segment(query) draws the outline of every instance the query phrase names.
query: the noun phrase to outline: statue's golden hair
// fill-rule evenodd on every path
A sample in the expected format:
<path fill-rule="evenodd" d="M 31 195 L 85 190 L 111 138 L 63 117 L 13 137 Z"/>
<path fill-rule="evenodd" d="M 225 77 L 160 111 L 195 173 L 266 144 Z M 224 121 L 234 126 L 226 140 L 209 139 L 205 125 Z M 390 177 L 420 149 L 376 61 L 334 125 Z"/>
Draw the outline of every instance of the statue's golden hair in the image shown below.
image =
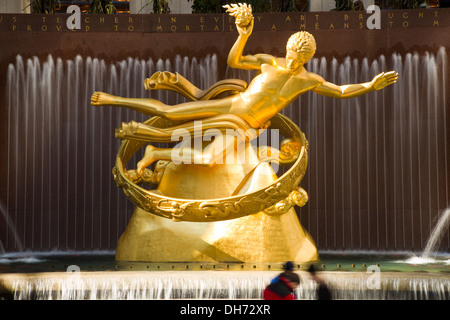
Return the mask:
<path fill-rule="evenodd" d="M 291 50 L 303 55 L 307 62 L 309 60 L 314 56 L 316 49 L 316 43 L 313 35 L 308 32 L 304 31 L 300 31 L 292 35 L 289 39 L 286 46 L 286 50 Z"/>

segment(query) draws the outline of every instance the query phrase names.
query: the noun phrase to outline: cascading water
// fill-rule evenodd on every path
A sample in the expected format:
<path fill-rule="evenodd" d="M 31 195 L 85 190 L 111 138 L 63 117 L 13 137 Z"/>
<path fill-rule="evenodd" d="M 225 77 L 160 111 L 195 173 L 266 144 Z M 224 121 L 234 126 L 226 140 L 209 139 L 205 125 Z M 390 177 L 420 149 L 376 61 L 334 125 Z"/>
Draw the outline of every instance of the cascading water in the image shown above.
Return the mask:
<path fill-rule="evenodd" d="M 57 300 L 87 300 L 160 299 L 262 299 L 262 293 L 267 284 L 279 273 L 273 271 L 269 272 L 253 271 L 208 271 L 132 272 L 128 271 L 123 273 L 110 272 L 50 274 L 44 277 L 37 275 L 33 275 L 26 277 L 4 277 L 4 284 L 14 292 L 14 298 L 19 300 L 28 299 Z M 369 287 L 371 274 L 350 272 L 322 272 L 321 276 L 328 285 L 332 293 L 333 299 L 358 299 L 423 300 L 427 299 L 436 300 L 448 300 L 450 292 L 450 279 L 445 275 L 436 275 L 424 274 L 411 276 L 411 274 L 391 273 L 383 274 L 377 287 Z M 317 285 L 306 272 L 297 272 L 300 276 L 300 284 L 296 291 L 299 300 L 315 300 Z"/>
<path fill-rule="evenodd" d="M 23 249 L 37 251 L 57 249 L 62 251 L 71 250 L 113 249 L 130 216 L 130 205 L 113 182 L 111 171 L 120 142 L 114 138 L 114 129 L 120 126 L 121 121 L 144 121 L 147 117 L 136 112 L 119 108 L 95 108 L 90 105 L 90 97 L 94 91 L 103 91 L 127 97 L 151 97 L 170 103 L 179 103 L 186 100 L 177 94 L 166 91 L 144 91 L 143 81 L 157 71 L 177 71 L 193 81 L 198 87 L 207 87 L 217 81 L 217 56 L 208 56 L 201 60 L 176 57 L 174 61 L 129 59 L 109 64 L 102 60 L 78 56 L 72 60 L 54 59 L 51 55 L 42 63 L 36 58 L 24 60 L 18 55 L 16 63 L 8 66 L 8 140 L 7 151 L 8 157 L 6 189 L 7 195 L 5 213 L 7 222 L 15 227 L 14 232 L 18 237 L 11 235 L 11 227 L 5 231 L 5 239 L 1 238 L 6 251 L 15 251 Z"/>
<path fill-rule="evenodd" d="M 347 58 L 340 62 L 336 59 L 314 58 L 307 64 L 306 69 L 320 75 L 326 80 L 338 84 L 357 83 L 369 81 L 380 72 L 394 70 L 399 73 L 399 80 L 394 86 L 353 99 L 343 100 L 323 97 L 309 91 L 282 112 L 297 122 L 309 141 L 310 153 L 307 173 L 302 183 L 309 195 L 308 205 L 301 209 L 302 221 L 315 240 L 319 250 L 390 251 L 420 251 L 433 227 L 433 220 L 450 202 L 448 146 L 447 142 L 448 118 L 446 91 L 447 53 L 443 47 L 436 53 L 409 53 L 404 56 L 395 53 L 390 57 L 380 56 L 372 61 Z M 253 72 L 227 69 L 227 77 L 236 76 L 246 80 L 252 78 Z M 447 250 L 450 245 L 450 235 L 441 242 L 441 250 Z"/>
<path fill-rule="evenodd" d="M 397 70 L 401 78 L 396 85 L 358 98 L 346 100 L 332 99 L 308 92 L 282 112 L 297 122 L 309 141 L 310 157 L 306 177 L 302 183 L 309 195 L 309 202 L 300 212 L 302 222 L 316 241 L 319 250 L 345 250 L 420 251 L 438 213 L 449 204 L 446 92 L 447 55 L 443 47 L 434 53 L 381 56 L 373 61 L 347 58 L 342 61 L 335 59 L 315 58 L 309 62 L 306 68 L 337 84 L 365 82 L 382 71 Z M 217 57 L 211 56 L 201 60 L 177 57 L 173 60 L 144 60 L 131 58 L 115 63 L 80 56 L 67 61 L 49 56 L 45 62 L 35 58 L 24 60 L 18 55 L 16 62 L 8 67 L 8 145 L 3 147 L 7 152 L 5 215 L 10 227 L 0 237 L 5 252 L 21 250 L 36 251 L 58 250 L 65 251 L 114 250 L 118 239 L 128 223 L 133 207 L 116 186 L 110 174 L 120 142 L 114 138 L 114 129 L 120 126 L 121 121 L 144 121 L 146 116 L 127 109 L 89 106 L 92 92 L 99 90 L 127 97 L 152 97 L 170 104 L 185 101 L 179 95 L 166 91 L 144 91 L 143 80 L 154 72 L 164 70 L 178 72 L 202 89 L 218 81 Z M 227 70 L 226 77 L 240 77 L 249 82 L 253 74 L 245 71 Z M 444 236 L 440 248 L 449 248 L 450 238 Z"/>
<path fill-rule="evenodd" d="M 330 73 L 326 76 L 340 83 L 350 83 L 367 80 L 384 70 L 397 70 L 400 76 L 398 83 L 389 90 L 382 91 L 353 100 L 333 101 L 333 120 L 329 128 L 320 125 L 321 118 L 326 118 L 325 108 L 330 105 L 328 99 L 309 95 L 307 102 L 319 104 L 306 115 L 311 120 L 310 145 L 321 144 L 330 145 L 326 150 L 334 154 L 331 158 L 334 179 L 327 179 L 327 167 L 320 164 L 328 161 L 326 156 L 311 162 L 310 179 L 325 181 L 317 184 L 316 194 L 310 194 L 311 198 L 319 200 L 329 197 L 334 201 L 325 201 L 325 211 L 335 213 L 323 217 L 334 221 L 325 225 L 324 232 L 336 233 L 336 228 L 344 228 L 346 223 L 352 225 L 349 235 L 343 233 L 341 241 L 336 239 L 336 244 L 341 243 L 343 248 L 365 249 L 366 245 L 370 248 L 413 249 L 418 248 L 424 242 L 414 243 L 426 235 L 431 227 L 431 217 L 437 214 L 440 208 L 448 204 L 448 192 L 439 193 L 439 189 L 448 190 L 448 182 L 439 185 L 440 175 L 447 176 L 446 141 L 445 92 L 442 88 L 445 78 L 445 52 L 442 48 L 436 56 L 427 53 L 422 57 L 417 54 L 408 54 L 403 58 L 397 54 L 392 55 L 390 63 L 382 56 L 370 64 L 365 58 L 361 63 L 348 58 L 339 66 L 332 60 Z M 313 63 L 312 72 L 330 69 L 319 64 Z M 328 185 L 334 185 L 337 192 L 328 192 Z M 310 216 L 319 218 L 314 211 Z"/>

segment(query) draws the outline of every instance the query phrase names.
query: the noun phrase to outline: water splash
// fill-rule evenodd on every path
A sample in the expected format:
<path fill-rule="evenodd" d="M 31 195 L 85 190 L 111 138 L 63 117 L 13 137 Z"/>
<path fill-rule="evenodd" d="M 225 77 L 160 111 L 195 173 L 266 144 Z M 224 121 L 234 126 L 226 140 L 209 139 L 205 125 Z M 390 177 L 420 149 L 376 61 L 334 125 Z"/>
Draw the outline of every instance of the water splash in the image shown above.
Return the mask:
<path fill-rule="evenodd" d="M 420 258 L 431 258 L 436 257 L 437 252 L 436 252 L 439 246 L 439 241 L 443 236 L 445 231 L 447 230 L 450 223 L 450 208 L 446 208 L 440 216 L 438 221 L 430 236 L 428 240 L 425 248 Z"/>
<path fill-rule="evenodd" d="M 405 263 L 413 265 L 443 264 L 450 265 L 450 259 L 448 259 L 449 253 L 440 254 L 438 250 L 441 238 L 443 237 L 450 223 L 450 208 L 446 208 L 439 217 L 437 222 L 428 239 L 425 248 L 420 256 L 415 255 L 410 257 L 405 260 L 400 260 L 395 262 L 401 263 Z"/>
<path fill-rule="evenodd" d="M 40 259 L 35 257 L 31 257 L 13 258 L 7 258 L 3 256 L 0 259 L 0 264 L 7 264 L 5 265 L 17 263 L 34 264 L 41 263 L 47 261 L 44 259 Z"/>
<path fill-rule="evenodd" d="M 439 259 L 436 257 L 430 258 L 432 257 L 414 256 L 405 260 L 399 261 L 397 262 L 401 263 L 405 263 L 413 265 L 422 265 L 435 264 L 439 264 L 450 265 L 450 259 Z"/>

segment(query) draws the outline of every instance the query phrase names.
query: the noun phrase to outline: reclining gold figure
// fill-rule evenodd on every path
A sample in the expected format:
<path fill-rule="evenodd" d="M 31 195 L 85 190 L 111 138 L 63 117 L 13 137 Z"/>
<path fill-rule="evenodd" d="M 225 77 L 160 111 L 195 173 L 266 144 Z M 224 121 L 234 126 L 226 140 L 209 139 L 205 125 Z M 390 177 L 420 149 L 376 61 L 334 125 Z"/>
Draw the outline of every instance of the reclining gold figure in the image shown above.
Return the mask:
<path fill-rule="evenodd" d="M 135 122 L 124 124 L 116 133 L 116 137 L 121 138 L 154 141 L 169 141 L 173 130 L 183 128 L 193 131 L 195 120 L 202 120 L 202 130 L 227 128 L 238 129 L 263 129 L 268 127 L 270 119 L 286 107 L 299 96 L 310 90 L 321 95 L 338 98 L 350 98 L 359 96 L 375 90 L 380 90 L 397 81 L 399 75 L 393 71 L 379 74 L 370 82 L 358 84 L 338 85 L 325 81 L 321 76 L 307 71 L 304 66 L 314 56 L 316 49 L 315 39 L 310 33 L 303 31 L 293 34 L 287 42 L 285 59 L 266 54 L 243 55 L 244 47 L 253 29 L 254 21 L 250 6 L 240 4 L 229 6 L 227 12 L 236 17 L 236 25 L 239 36 L 229 53 L 227 62 L 230 67 L 248 70 L 256 69 L 260 72 L 243 91 L 220 99 L 193 101 L 171 106 L 154 99 L 124 98 L 101 92 L 94 93 L 90 103 L 96 106 L 107 105 L 125 107 L 153 116 L 159 116 L 170 120 L 183 121 L 181 125 L 162 129 Z M 187 147 L 175 153 L 170 149 L 160 149 L 149 145 L 142 160 L 137 164 L 137 171 L 140 176 L 146 167 L 157 160 L 174 160 L 173 155 L 181 155 L 179 161 L 189 163 L 200 163 L 210 166 L 214 165 L 219 157 L 230 147 L 230 142 L 216 138 L 203 152 Z M 147 89 L 159 78 L 164 78 L 164 73 L 157 73 L 151 79 L 147 79 L 146 85 Z"/>
<path fill-rule="evenodd" d="M 95 106 L 108 105 L 129 108 L 153 117 L 143 123 L 134 122 L 124 123 L 116 132 L 116 137 L 122 140 L 113 172 L 116 183 L 137 207 L 117 246 L 116 259 L 123 261 L 229 261 L 253 262 L 294 261 L 312 261 L 317 259 L 317 249 L 312 238 L 302 227 L 293 206 L 304 206 L 309 196 L 299 185 L 306 171 L 308 142 L 298 127 L 288 118 L 278 113 L 307 90 L 330 97 L 350 98 L 383 88 L 397 81 L 397 72 L 388 72 L 377 75 L 371 82 L 339 86 L 326 81 L 318 75 L 307 71 L 304 66 L 314 55 L 316 48 L 315 38 L 309 32 L 296 32 L 287 42 L 285 58 L 280 58 L 265 54 L 243 55 L 244 47 L 253 29 L 254 21 L 250 6 L 243 4 L 225 5 L 230 15 L 234 16 L 239 36 L 229 53 L 227 62 L 230 67 L 258 71 L 258 75 L 248 84 L 239 79 L 229 79 L 220 81 L 207 90 L 201 90 L 180 75 L 168 72 L 157 72 L 144 81 L 145 89 L 167 89 L 180 93 L 191 101 L 171 106 L 154 99 L 126 98 L 99 92 L 92 94 L 91 104 Z M 149 143 L 145 148 L 144 157 L 138 162 L 136 170 L 125 168 L 133 155 L 149 142 L 176 142 L 178 128 L 188 132 L 187 141 L 215 132 L 213 141 L 196 148 L 180 144 L 173 148 L 157 148 Z M 256 150 L 248 142 L 258 137 L 266 129 L 278 129 L 284 138 L 279 149 L 264 145 Z M 279 178 L 267 162 L 271 161 L 293 165 Z M 230 164 L 227 160 L 236 151 L 240 159 Z M 139 186 L 141 181 L 158 189 L 148 190 Z M 156 161 L 153 172 L 148 167 Z"/>

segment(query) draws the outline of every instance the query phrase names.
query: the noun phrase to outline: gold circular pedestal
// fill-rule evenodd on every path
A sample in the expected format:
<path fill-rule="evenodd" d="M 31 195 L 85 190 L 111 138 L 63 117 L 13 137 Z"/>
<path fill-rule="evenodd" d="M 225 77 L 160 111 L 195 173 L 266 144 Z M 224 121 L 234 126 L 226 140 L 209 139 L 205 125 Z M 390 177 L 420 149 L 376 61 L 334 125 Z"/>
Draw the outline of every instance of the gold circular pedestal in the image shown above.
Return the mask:
<path fill-rule="evenodd" d="M 286 173 L 278 178 L 268 163 L 259 163 L 256 168 L 253 164 L 242 163 L 217 165 L 211 168 L 193 164 L 169 164 L 166 168 L 157 190 L 149 191 L 133 183 L 127 176 L 126 165 L 132 155 L 145 143 L 128 140 L 124 140 L 118 154 L 116 166 L 113 171 L 116 181 L 130 200 L 137 206 L 125 231 L 119 240 L 116 252 L 116 260 L 123 261 L 168 262 L 200 262 L 204 261 L 237 262 L 281 262 L 289 260 L 299 262 L 317 260 L 317 250 L 311 237 L 302 227 L 292 206 L 298 204 L 303 205 L 307 199 L 306 192 L 298 186 L 306 171 L 307 159 L 307 142 L 303 134 L 289 119 L 280 114 L 272 119 L 272 127 L 279 129 L 282 136 L 288 137 L 297 143 L 300 151 L 298 157 Z M 248 174 L 252 175 L 251 188 L 242 193 L 230 196 Z M 258 162 L 255 152 L 251 146 L 247 146 L 245 151 Z"/>

